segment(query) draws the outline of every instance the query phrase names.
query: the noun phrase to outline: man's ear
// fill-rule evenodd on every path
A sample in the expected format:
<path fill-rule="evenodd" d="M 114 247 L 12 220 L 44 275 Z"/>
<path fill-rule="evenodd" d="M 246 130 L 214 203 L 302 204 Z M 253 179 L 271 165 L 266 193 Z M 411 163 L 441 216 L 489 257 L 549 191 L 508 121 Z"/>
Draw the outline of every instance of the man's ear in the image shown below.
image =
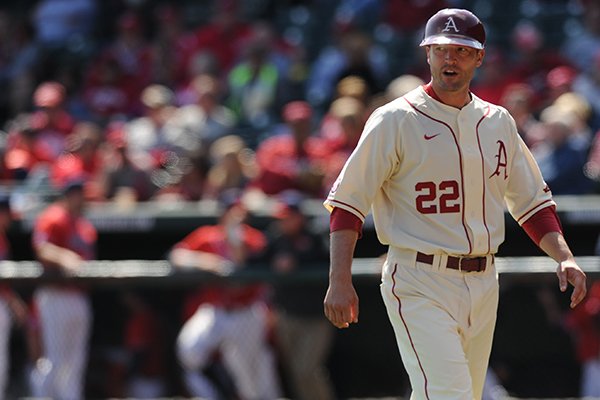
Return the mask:
<path fill-rule="evenodd" d="M 477 67 L 479 67 L 482 65 L 485 54 L 485 49 L 482 49 L 478 51 L 477 58 L 478 56 L 477 63 Z"/>
<path fill-rule="evenodd" d="M 429 58 L 430 51 L 430 47 L 428 44 L 426 47 L 425 45 L 426 57 L 427 63 L 430 64 L 430 56 Z"/>

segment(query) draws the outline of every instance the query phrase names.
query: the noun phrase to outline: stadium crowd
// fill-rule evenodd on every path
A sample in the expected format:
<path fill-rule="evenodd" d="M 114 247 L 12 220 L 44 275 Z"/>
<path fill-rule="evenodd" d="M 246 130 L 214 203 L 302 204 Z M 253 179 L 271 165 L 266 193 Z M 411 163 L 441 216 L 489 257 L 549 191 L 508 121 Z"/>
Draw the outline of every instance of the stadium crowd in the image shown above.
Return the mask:
<path fill-rule="evenodd" d="M 514 117 L 520 133 L 533 152 L 554 195 L 600 194 L 600 2 L 592 0 L 551 1 L 402 0 L 290 1 L 29 0 L 0 9 L 0 183 L 16 217 L 38 205 L 45 192 L 65 194 L 80 183 L 85 201 L 133 204 L 146 201 L 185 202 L 212 199 L 223 201 L 235 190 L 254 199 L 284 197 L 294 192 L 305 198 L 323 199 L 357 142 L 372 110 L 429 80 L 429 69 L 418 47 L 424 22 L 438 9 L 451 6 L 471 9 L 490 25 L 485 62 L 478 72 L 471 91 L 484 99 L 506 107 Z M 158 325 L 143 300 L 131 292 L 122 299 L 133 315 L 127 335 L 131 347 L 148 346 L 154 357 L 160 338 L 143 336 L 143 332 L 158 331 Z M 287 336 L 286 351 L 293 352 L 294 311 L 310 319 L 314 335 L 329 343 L 329 333 L 311 313 L 294 310 L 280 328 Z M 273 255 L 274 269 L 288 273 L 294 264 L 265 243 L 256 246 Z M 180 358 L 193 356 L 184 346 L 197 347 L 196 338 L 180 338 Z M 208 245 L 187 238 L 178 245 L 189 249 Z M 299 257 L 314 256 L 318 250 L 294 249 Z M 304 368 L 319 369 L 321 360 L 308 360 Z M 158 363 L 145 365 L 159 375 L 165 373 Z M 291 242 L 279 231 L 277 248 Z M 290 371 L 290 382 L 295 382 L 304 371 Z M 196 369 L 207 360 L 188 361 Z M 324 380 L 322 394 L 332 390 Z M 279 305 L 293 309 L 299 304 L 283 304 Z M 294 211 L 286 208 L 286 219 Z M 271 394 L 280 388 L 267 388 Z"/>
<path fill-rule="evenodd" d="M 322 197 L 360 135 L 362 126 L 372 109 L 429 79 L 427 64 L 415 51 L 423 22 L 431 12 L 448 5 L 476 8 L 483 7 L 483 1 L 361 1 L 335 2 L 201 2 L 115 1 L 111 2 L 46 0 L 32 3 L 30 8 L 7 8 L 0 13 L 0 86 L 0 116 L 3 126 L 0 178 L 5 186 L 26 186 L 32 182 L 56 187 L 76 174 L 86 179 L 86 197 L 96 201 L 144 201 L 149 200 L 190 201 L 218 197 L 223 190 L 235 187 L 271 196 L 287 189 L 299 190 L 312 197 Z M 600 48 L 598 6 L 595 1 L 572 1 L 524 6 L 509 15 L 523 17 L 510 24 L 495 10 L 490 25 L 486 62 L 476 77 L 473 93 L 509 109 L 541 166 L 554 194 L 585 194 L 599 191 L 600 149 L 596 133 L 600 127 Z"/>

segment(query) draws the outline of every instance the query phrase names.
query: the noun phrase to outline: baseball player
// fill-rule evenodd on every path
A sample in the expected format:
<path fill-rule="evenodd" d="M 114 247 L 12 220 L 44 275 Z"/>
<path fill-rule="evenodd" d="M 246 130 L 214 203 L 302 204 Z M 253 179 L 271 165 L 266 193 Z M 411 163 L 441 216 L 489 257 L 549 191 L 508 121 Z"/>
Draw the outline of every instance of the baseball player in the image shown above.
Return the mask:
<path fill-rule="evenodd" d="M 0 283 L 0 399 L 6 398 L 10 374 L 10 337 L 13 323 L 23 326 L 27 318 L 28 309 L 20 295 L 11 288 L 9 284 L 5 283 Z M 0 193 L 0 261 L 8 260 L 10 256 L 10 244 L 7 236 L 7 232 L 12 222 L 12 217 L 9 196 Z"/>
<path fill-rule="evenodd" d="M 574 286 L 569 305 L 574 308 L 586 295 L 586 277 L 577 264 L 562 234 L 551 193 L 529 151 L 517 132 L 514 121 L 506 110 L 472 95 L 469 88 L 474 72 L 484 62 L 485 27 L 473 13 L 460 9 L 443 9 L 428 19 L 422 44 L 425 50 L 432 77 L 430 82 L 379 108 L 369 118 L 357 147 L 348 160 L 324 203 L 331 212 L 330 283 L 324 302 L 324 313 L 337 328 L 345 328 L 358 321 L 358 298 L 352 283 L 351 270 L 353 251 L 367 213 L 372 210 L 378 240 L 390 246 L 382 272 L 381 291 L 412 388 L 412 399 L 480 399 L 492 343 L 498 299 L 498 282 L 493 257 L 504 238 L 504 207 L 540 247 L 558 263 L 557 272 L 560 290 L 565 291 L 569 282 Z"/>
<path fill-rule="evenodd" d="M 239 398 L 243 400 L 273 400 L 279 397 L 280 390 L 273 353 L 267 341 L 268 313 L 265 300 L 265 286 L 259 283 L 213 282 L 202 286 L 195 297 L 199 304 L 180 330 L 176 345 L 177 357 L 183 369 L 185 383 L 191 395 L 213 400 L 223 394 L 205 373 L 216 352 L 221 355 L 223 364 L 231 377 Z M 194 268 L 222 275 L 228 274 L 236 268 L 245 267 L 249 261 L 265 249 L 267 240 L 263 233 L 246 223 L 248 212 L 235 190 L 222 195 L 224 210 L 217 225 L 201 226 L 189 234 L 174 246 L 169 258 L 173 266 L 181 268 Z"/>
<path fill-rule="evenodd" d="M 89 336 L 92 318 L 90 301 L 87 294 L 83 288 L 67 283 L 41 285 L 34 293 L 34 300 L 39 312 L 42 344 L 42 357 L 37 360 L 32 375 L 33 391 L 36 396 L 70 400 L 83 399 L 84 380 Z M 65 182 L 62 195 L 58 201 L 48 206 L 37 218 L 32 235 L 33 247 L 37 258 L 46 270 L 67 274 L 72 274 L 80 269 L 84 261 L 94 259 L 97 233 L 93 225 L 82 215 L 85 202 L 83 190 L 83 181 L 73 179 Z"/>

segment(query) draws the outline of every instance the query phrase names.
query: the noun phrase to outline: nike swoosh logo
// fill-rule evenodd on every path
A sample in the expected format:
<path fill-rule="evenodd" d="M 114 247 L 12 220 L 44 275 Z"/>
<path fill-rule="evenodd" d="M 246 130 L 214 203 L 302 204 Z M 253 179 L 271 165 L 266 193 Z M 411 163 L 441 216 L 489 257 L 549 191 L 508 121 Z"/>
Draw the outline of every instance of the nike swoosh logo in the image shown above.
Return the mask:
<path fill-rule="evenodd" d="M 542 190 L 546 193 L 550 192 L 550 189 L 548 185 L 546 185 L 544 189 Z"/>
<path fill-rule="evenodd" d="M 440 135 L 440 133 L 433 135 L 429 135 L 425 134 L 424 137 L 425 140 L 430 140 Z"/>

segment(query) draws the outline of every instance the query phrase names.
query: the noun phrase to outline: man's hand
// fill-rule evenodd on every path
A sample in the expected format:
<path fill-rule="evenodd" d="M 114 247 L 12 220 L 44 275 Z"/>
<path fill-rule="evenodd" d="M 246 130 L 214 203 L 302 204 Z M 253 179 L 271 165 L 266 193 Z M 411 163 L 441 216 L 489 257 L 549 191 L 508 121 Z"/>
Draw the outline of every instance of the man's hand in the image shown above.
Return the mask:
<path fill-rule="evenodd" d="M 577 264 L 574 259 L 568 259 L 568 260 L 560 262 L 557 268 L 556 273 L 558 277 L 560 290 L 564 293 L 566 291 L 569 283 L 574 287 L 571 297 L 570 307 L 573 308 L 582 301 L 585 296 L 587 291 L 586 280 L 586 275 Z"/>
<path fill-rule="evenodd" d="M 333 325 L 339 328 L 348 328 L 351 323 L 358 323 L 359 305 L 359 300 L 352 283 L 342 284 L 337 284 L 330 284 L 325 297 L 324 306 L 325 315 Z"/>

